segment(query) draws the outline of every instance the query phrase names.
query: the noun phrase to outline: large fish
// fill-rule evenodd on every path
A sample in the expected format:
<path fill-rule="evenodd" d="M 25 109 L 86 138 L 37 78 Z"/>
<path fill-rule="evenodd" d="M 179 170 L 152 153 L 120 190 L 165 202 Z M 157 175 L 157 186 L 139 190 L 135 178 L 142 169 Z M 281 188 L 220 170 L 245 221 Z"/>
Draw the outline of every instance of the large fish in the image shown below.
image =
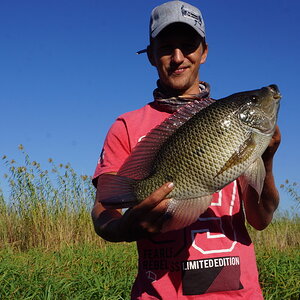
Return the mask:
<path fill-rule="evenodd" d="M 105 174 L 100 176 L 101 184 L 101 203 L 108 208 L 132 207 L 143 200 L 163 184 L 170 181 L 175 183 L 175 187 L 169 194 L 167 198 L 171 198 L 167 211 L 173 217 L 163 226 L 163 231 L 175 230 L 187 226 L 192 223 L 207 209 L 211 202 L 212 194 L 221 189 L 231 182 L 241 176 L 241 181 L 254 187 L 260 196 L 265 176 L 265 169 L 261 156 L 269 144 L 275 129 L 281 95 L 276 85 L 271 85 L 260 89 L 234 94 L 216 101 L 211 99 L 199 101 L 196 100 L 184 106 L 151 131 L 134 149 L 116 175 Z"/>

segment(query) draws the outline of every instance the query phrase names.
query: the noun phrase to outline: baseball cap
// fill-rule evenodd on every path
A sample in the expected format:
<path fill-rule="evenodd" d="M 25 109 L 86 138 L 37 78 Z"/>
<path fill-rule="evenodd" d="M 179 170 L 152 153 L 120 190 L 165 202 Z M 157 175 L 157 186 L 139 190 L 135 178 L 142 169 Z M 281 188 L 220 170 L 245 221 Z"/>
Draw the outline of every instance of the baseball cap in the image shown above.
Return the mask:
<path fill-rule="evenodd" d="M 203 18 L 200 10 L 192 5 L 188 3 L 181 1 L 177 0 L 173 0 L 162 4 L 154 8 L 151 13 L 150 23 L 149 34 L 151 38 L 155 38 L 160 32 L 170 24 L 179 22 L 187 24 L 194 28 L 199 35 L 203 38 L 205 38 L 205 26 Z M 137 52 L 138 55 L 145 52 L 148 50 L 144 49 Z"/>

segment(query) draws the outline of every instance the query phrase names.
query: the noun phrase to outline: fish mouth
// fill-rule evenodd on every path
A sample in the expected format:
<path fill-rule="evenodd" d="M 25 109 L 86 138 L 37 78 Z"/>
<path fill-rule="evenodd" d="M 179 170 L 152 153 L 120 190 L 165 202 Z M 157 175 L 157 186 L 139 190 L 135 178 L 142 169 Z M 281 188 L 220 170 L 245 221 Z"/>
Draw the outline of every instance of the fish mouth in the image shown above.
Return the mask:
<path fill-rule="evenodd" d="M 281 95 L 280 91 L 277 85 L 276 84 L 272 84 L 267 87 L 271 92 L 273 96 L 274 99 L 276 100 L 280 100 L 282 96 Z"/>

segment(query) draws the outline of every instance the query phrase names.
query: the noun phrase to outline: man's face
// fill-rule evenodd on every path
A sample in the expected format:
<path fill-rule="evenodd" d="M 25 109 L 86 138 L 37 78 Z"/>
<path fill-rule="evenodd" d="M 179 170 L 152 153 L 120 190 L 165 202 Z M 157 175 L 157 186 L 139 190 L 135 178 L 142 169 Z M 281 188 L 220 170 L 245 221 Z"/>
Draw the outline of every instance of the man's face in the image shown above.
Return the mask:
<path fill-rule="evenodd" d="M 171 95 L 194 94 L 199 93 L 199 65 L 205 62 L 207 54 L 207 47 L 202 43 L 202 39 L 194 29 L 188 25 L 180 23 L 175 23 L 164 29 L 153 41 L 150 48 L 149 57 L 150 63 L 157 68 L 161 84 L 167 93 Z"/>

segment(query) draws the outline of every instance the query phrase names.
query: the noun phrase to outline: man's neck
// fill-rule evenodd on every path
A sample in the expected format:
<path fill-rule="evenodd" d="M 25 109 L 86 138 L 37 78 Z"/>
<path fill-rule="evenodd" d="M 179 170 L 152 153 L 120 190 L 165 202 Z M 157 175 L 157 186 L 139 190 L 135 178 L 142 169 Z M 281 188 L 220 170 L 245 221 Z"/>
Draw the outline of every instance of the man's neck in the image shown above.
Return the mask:
<path fill-rule="evenodd" d="M 164 86 L 158 79 L 157 85 L 159 90 L 164 96 L 168 98 L 171 97 L 176 97 L 186 95 L 194 95 L 199 94 L 200 90 L 199 86 L 199 82 L 197 82 L 197 84 L 192 87 L 188 89 L 174 89 L 168 86 L 169 87 Z"/>

